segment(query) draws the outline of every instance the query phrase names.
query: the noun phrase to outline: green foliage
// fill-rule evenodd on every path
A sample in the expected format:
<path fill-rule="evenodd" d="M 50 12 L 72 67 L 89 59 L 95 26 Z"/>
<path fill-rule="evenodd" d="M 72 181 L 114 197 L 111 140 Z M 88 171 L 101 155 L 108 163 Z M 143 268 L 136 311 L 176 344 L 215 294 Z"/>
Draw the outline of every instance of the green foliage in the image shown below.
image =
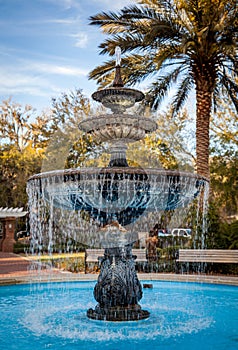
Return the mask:
<path fill-rule="evenodd" d="M 130 166 L 135 166 L 140 165 L 144 167 L 154 167 L 168 169 L 175 169 L 191 171 L 194 167 L 195 160 L 192 147 L 188 147 L 188 141 L 191 137 L 189 124 L 191 121 L 187 112 L 184 109 L 183 113 L 179 113 L 174 117 L 173 117 L 170 109 L 165 113 L 158 113 L 155 117 L 155 113 L 151 113 L 151 117 L 155 118 L 158 125 L 158 131 L 148 135 L 142 141 L 130 144 L 127 152 L 127 156 Z"/>
<path fill-rule="evenodd" d="M 218 228 L 218 229 L 214 235 L 213 242 L 214 246 L 218 249 L 238 249 L 238 221 L 234 221 L 234 222 L 230 224 L 225 222 L 221 222 Z"/>
<path fill-rule="evenodd" d="M 219 155 L 212 157 L 211 162 L 211 182 L 212 196 L 214 202 L 215 200 L 219 208 L 220 214 L 223 217 L 231 217 L 235 215 L 238 211 L 238 176 L 237 172 L 238 166 L 238 152 L 231 156 L 230 156 L 228 151 L 226 155 Z"/>
<path fill-rule="evenodd" d="M 29 144 L 22 150 L 20 150 L 13 145 L 9 145 L 4 147 L 0 147 L 0 205 L 6 207 L 25 207 L 27 202 L 26 187 L 26 183 L 28 178 L 35 173 L 40 172 L 42 159 L 43 155 L 43 150 L 33 148 L 30 141 Z"/>
<path fill-rule="evenodd" d="M 67 94 L 63 93 L 57 98 L 52 99 L 52 123 L 51 127 L 52 133 L 48 147 L 46 151 L 46 157 L 43 164 L 43 171 L 46 171 L 58 169 L 71 168 L 82 166 L 87 159 L 94 156 L 98 158 L 98 153 L 100 148 L 97 142 L 89 135 L 83 133 L 79 130 L 78 125 L 82 120 L 88 116 L 91 111 L 91 107 L 89 99 L 83 95 L 82 90 L 78 89 Z"/>
<path fill-rule="evenodd" d="M 226 221 L 222 220 L 219 214 L 219 204 L 214 202 L 209 205 L 208 220 L 208 230 L 207 234 L 206 243 L 207 248 L 214 249 L 238 249 L 238 221 L 236 220 L 230 223 Z"/>
<path fill-rule="evenodd" d="M 29 252 L 29 247 L 30 247 L 29 243 L 17 242 L 14 245 L 13 252 L 17 254 L 25 254 L 28 250 Z"/>
<path fill-rule="evenodd" d="M 28 146 L 29 141 L 31 141 L 33 147 L 37 148 L 41 148 L 45 146 L 50 134 L 49 125 L 50 117 L 44 113 L 40 116 L 36 115 L 35 110 L 30 105 L 26 105 L 24 108 L 19 104 L 14 102 L 10 99 L 2 101 L 0 108 L 0 133 L 1 139 L 0 146 L 11 145 L 20 151 L 24 150 L 24 148 Z"/>
<path fill-rule="evenodd" d="M 237 114 L 231 106 L 229 99 L 224 99 L 222 102 L 223 109 L 217 113 L 212 119 L 211 150 L 210 162 L 211 178 L 211 198 L 216 204 L 219 209 L 219 213 L 220 217 L 225 219 L 227 218 L 230 220 L 236 216 L 238 212 L 238 175 L 237 171 L 238 167 L 238 137 L 237 120 L 238 122 Z"/>
<path fill-rule="evenodd" d="M 41 163 L 44 156 L 44 148 L 47 141 L 49 130 L 47 122 L 49 120 L 46 115 L 36 116 L 32 107 L 27 104 L 24 108 L 20 105 L 13 102 L 10 99 L 2 102 L 0 106 L 0 136 L 1 136 L 0 151 L 0 206 L 17 207 L 25 207 L 27 202 L 26 187 L 26 183 L 28 178 L 35 173 L 39 172 L 41 168 Z"/>
<path fill-rule="evenodd" d="M 68 94 L 63 94 L 57 99 L 53 99 L 53 106 L 51 115 L 43 113 L 38 117 L 33 108 L 27 105 L 23 108 L 20 104 L 15 103 L 10 99 L 2 102 L 0 106 L 0 135 L 1 139 L 0 144 L 0 206 L 18 207 L 27 206 L 26 181 L 32 175 L 45 170 L 54 170 L 58 168 L 71 167 L 79 166 L 88 156 L 89 152 L 93 150 L 96 144 L 90 136 L 82 135 L 78 129 L 78 123 L 89 113 L 90 107 L 89 100 L 82 94 L 81 90 L 77 90 Z M 48 169 L 49 163 L 51 168 Z"/>
<path fill-rule="evenodd" d="M 63 93 L 57 98 L 52 98 L 52 129 L 55 130 L 62 129 L 66 124 L 72 127 L 77 127 L 79 122 L 89 114 L 91 108 L 89 98 L 85 97 L 81 89 L 77 89 L 68 93 Z"/>
<path fill-rule="evenodd" d="M 52 261 L 52 265 L 57 268 L 62 270 L 67 271 L 74 273 L 81 273 L 85 271 L 85 269 L 84 258 L 80 258 L 69 258 L 55 259 Z"/>

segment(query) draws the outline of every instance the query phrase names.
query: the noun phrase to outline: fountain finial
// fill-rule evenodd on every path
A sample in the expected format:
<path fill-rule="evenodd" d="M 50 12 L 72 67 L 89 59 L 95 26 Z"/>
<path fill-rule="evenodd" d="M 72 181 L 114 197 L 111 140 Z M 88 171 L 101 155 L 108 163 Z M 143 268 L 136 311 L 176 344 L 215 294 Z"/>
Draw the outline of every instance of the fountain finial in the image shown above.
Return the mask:
<path fill-rule="evenodd" d="M 124 85 L 121 76 L 121 48 L 118 46 L 116 46 L 115 51 L 116 60 L 116 64 L 115 77 L 112 86 L 115 87 L 123 87 Z"/>
<path fill-rule="evenodd" d="M 116 66 L 120 66 L 121 62 L 121 48 L 118 46 L 116 46 L 115 50 L 116 62 Z"/>

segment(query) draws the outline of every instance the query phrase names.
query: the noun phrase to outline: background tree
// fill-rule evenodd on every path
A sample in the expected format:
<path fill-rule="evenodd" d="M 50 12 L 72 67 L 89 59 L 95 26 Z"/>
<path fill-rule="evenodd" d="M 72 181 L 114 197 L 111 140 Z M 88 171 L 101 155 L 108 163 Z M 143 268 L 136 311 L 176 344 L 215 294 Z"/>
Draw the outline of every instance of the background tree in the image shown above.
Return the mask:
<path fill-rule="evenodd" d="M 206 242 L 207 244 L 207 248 L 212 249 L 238 249 L 238 220 L 234 220 L 233 222 L 229 222 L 225 221 L 220 217 L 218 207 L 215 202 L 210 205 L 209 212 L 209 225 L 208 229 Z"/>
<path fill-rule="evenodd" d="M 23 107 L 19 104 L 12 101 L 11 99 L 2 101 L 0 105 L 0 206 L 16 207 L 15 206 L 26 207 L 28 199 L 26 192 L 26 187 L 27 179 L 32 175 L 42 171 L 59 169 L 79 166 L 86 160 L 91 152 L 95 158 L 97 153 L 96 148 L 96 144 L 91 137 L 81 133 L 78 128 L 78 124 L 83 118 L 87 116 L 91 108 L 89 100 L 83 94 L 81 90 L 78 89 L 67 94 L 63 93 L 57 98 L 52 99 L 52 111 L 38 115 L 30 105 Z"/>
<path fill-rule="evenodd" d="M 2 102 L 0 106 L 0 187 L 0 206 L 17 207 L 25 207 L 27 202 L 26 187 L 27 179 L 34 173 L 40 172 L 41 164 L 44 154 L 44 148 L 48 139 L 49 129 L 48 131 L 49 118 L 44 114 L 37 116 L 34 110 L 31 106 L 27 105 L 23 107 L 10 99 Z"/>
<path fill-rule="evenodd" d="M 145 167 L 160 167 L 166 169 L 188 170 L 193 171 L 195 164 L 194 148 L 191 139 L 194 135 L 190 126 L 191 124 L 191 119 L 188 114 L 188 112 L 184 109 L 182 113 L 178 113 L 174 117 L 171 110 L 167 110 L 167 112 L 159 113 L 150 113 L 150 116 L 155 119 L 158 125 L 158 129 L 152 134 L 147 135 L 143 141 L 130 144 L 127 154 L 131 166 L 135 165 L 138 163 Z"/>
<path fill-rule="evenodd" d="M 235 110 L 228 99 L 224 99 L 221 103 L 222 109 L 215 115 L 213 117 L 211 121 L 211 155 L 210 159 L 211 177 L 211 186 L 212 192 L 211 201 L 213 201 L 217 208 L 220 218 L 224 221 L 229 221 L 238 217 L 238 175 L 237 171 L 238 167 L 238 118 Z"/>
<path fill-rule="evenodd" d="M 94 140 L 91 136 L 80 131 L 78 126 L 80 122 L 90 114 L 94 114 L 98 112 L 92 110 L 91 101 L 83 93 L 81 89 L 76 89 L 67 93 L 63 93 L 57 98 L 52 98 L 52 113 L 51 117 L 52 121 L 51 128 L 52 133 L 49 142 L 46 152 L 46 155 L 41 170 L 46 171 L 58 169 L 71 168 L 82 166 L 86 162 L 92 158 L 98 157 L 100 148 L 99 143 Z"/>
<path fill-rule="evenodd" d="M 16 147 L 11 145 L 3 147 L 0 147 L 0 207 L 26 207 L 28 198 L 26 192 L 26 183 L 28 178 L 32 175 L 40 172 L 42 159 L 44 155 L 44 149 L 38 148 L 37 150 L 34 146 L 30 140 L 27 145 L 20 152 Z"/>
<path fill-rule="evenodd" d="M 174 114 L 182 107 L 189 95 L 192 88 L 196 90 L 196 138 L 197 172 L 209 178 L 209 138 L 210 118 L 212 110 L 212 104 L 215 108 L 218 94 L 227 94 L 238 111 L 237 93 L 238 89 L 236 80 L 237 76 L 237 39 L 238 35 L 237 0 L 168 0 L 143 0 L 137 1 L 139 5 L 125 7 L 117 13 L 113 12 L 103 13 L 90 17 L 91 24 L 100 26 L 109 37 L 100 46 L 102 54 L 114 55 L 116 45 L 120 46 L 123 53 L 127 54 L 122 60 L 124 83 L 133 84 L 140 82 L 146 78 L 150 78 L 152 82 L 147 95 L 147 100 L 153 108 L 157 108 L 172 86 L 178 90 L 173 99 L 172 104 Z M 90 74 L 90 78 L 96 79 L 99 84 L 105 86 L 111 83 L 114 60 L 110 60 L 93 70 Z"/>
<path fill-rule="evenodd" d="M 36 112 L 32 106 L 26 104 L 24 108 L 18 103 L 14 102 L 10 97 L 8 100 L 3 100 L 0 106 L 0 146 L 9 145 L 13 146 L 20 151 L 24 149 L 28 144 L 30 140 L 33 147 L 43 147 L 47 142 L 50 134 L 49 123 L 50 118 L 48 114 L 42 113 L 40 116 L 36 114 Z"/>

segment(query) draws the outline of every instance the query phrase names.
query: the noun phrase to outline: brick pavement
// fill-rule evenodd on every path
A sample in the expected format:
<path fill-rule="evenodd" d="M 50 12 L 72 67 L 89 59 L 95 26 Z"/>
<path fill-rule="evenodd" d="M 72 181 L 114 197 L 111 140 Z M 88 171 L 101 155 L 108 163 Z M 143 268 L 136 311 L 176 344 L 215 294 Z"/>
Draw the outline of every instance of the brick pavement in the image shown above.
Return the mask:
<path fill-rule="evenodd" d="M 0 252 L 0 278 L 2 278 L 5 276 L 26 275 L 28 274 L 28 270 L 30 266 L 30 261 L 29 261 L 23 257 L 13 253 Z"/>

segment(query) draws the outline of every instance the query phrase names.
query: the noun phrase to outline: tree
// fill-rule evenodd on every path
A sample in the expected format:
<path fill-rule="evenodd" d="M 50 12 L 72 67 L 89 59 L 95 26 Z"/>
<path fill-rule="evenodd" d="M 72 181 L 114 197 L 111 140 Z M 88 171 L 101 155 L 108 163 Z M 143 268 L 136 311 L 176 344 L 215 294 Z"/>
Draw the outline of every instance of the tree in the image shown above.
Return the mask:
<path fill-rule="evenodd" d="M 21 152 L 29 143 L 30 140 L 33 147 L 43 147 L 46 143 L 49 137 L 50 133 L 49 124 L 51 123 L 49 115 L 43 113 L 42 115 L 36 115 L 36 113 L 32 106 L 26 104 L 24 108 L 18 103 L 16 103 L 9 98 L 8 100 L 4 100 L 0 105 L 0 135 L 1 139 L 0 144 L 2 146 L 7 145 L 11 145 L 15 147 Z"/>
<path fill-rule="evenodd" d="M 237 116 L 234 110 L 230 106 L 229 101 L 223 101 L 223 110 L 218 113 L 215 120 L 212 119 L 211 128 L 212 132 L 211 135 L 211 152 L 210 159 L 211 181 L 211 201 L 216 203 L 221 219 L 227 221 L 233 220 L 237 217 L 238 209 L 238 176 L 237 172 L 238 164 L 238 147 Z"/>
<path fill-rule="evenodd" d="M 51 132 L 50 141 L 46 152 L 46 156 L 43 163 L 42 171 L 48 171 L 57 169 L 72 168 L 82 166 L 91 157 L 98 157 L 98 151 L 99 145 L 91 136 L 81 132 L 78 127 L 79 123 L 91 113 L 96 113 L 96 111 L 92 112 L 90 101 L 83 93 L 81 89 L 76 89 L 75 91 L 71 91 L 68 93 L 63 93 L 57 98 L 52 98 Z"/>
<path fill-rule="evenodd" d="M 127 153 L 130 166 L 136 165 L 137 163 L 144 167 L 161 167 L 165 169 L 176 169 L 185 171 L 194 169 L 195 160 L 192 146 L 188 147 L 188 143 L 192 136 L 190 134 L 191 130 L 190 125 L 191 121 L 186 110 L 183 111 L 183 113 L 179 113 L 175 116 L 172 115 L 171 110 L 168 110 L 163 113 L 153 113 L 152 117 L 156 120 L 159 132 L 155 132 L 146 136 L 145 139 L 135 143 L 130 144 Z"/>
<path fill-rule="evenodd" d="M 217 107 L 217 97 L 224 94 L 229 96 L 238 111 L 237 58 L 237 41 L 238 35 L 237 0 L 167 0 L 140 0 L 138 6 L 132 5 L 124 8 L 118 12 L 101 13 L 90 17 L 91 24 L 99 26 L 110 36 L 100 46 L 102 54 L 114 55 L 116 45 L 120 46 L 123 53 L 128 53 L 122 60 L 123 78 L 125 83 L 132 84 L 140 82 L 146 78 L 153 79 L 147 95 L 147 100 L 153 108 L 157 108 L 172 86 L 178 89 L 172 101 L 173 113 L 177 113 L 186 101 L 192 88 L 196 90 L 196 144 L 197 172 L 209 179 L 209 138 L 210 118 L 213 106 Z M 96 79 L 101 86 L 106 86 L 112 82 L 113 59 L 94 69 L 90 74 L 90 78 Z"/>
<path fill-rule="evenodd" d="M 40 172 L 42 160 L 44 156 L 44 151 L 50 132 L 49 127 L 50 117 L 45 114 L 38 116 L 30 105 L 23 107 L 19 104 L 14 102 L 10 99 L 2 101 L 0 105 L 0 135 L 1 139 L 0 146 L 0 206 L 19 207 L 26 206 L 27 202 L 26 183 L 28 178 L 35 173 Z"/>
<path fill-rule="evenodd" d="M 230 100 L 223 97 L 220 101 L 221 108 L 216 114 L 212 116 L 211 123 L 211 141 L 212 145 L 211 150 L 211 154 L 220 154 L 227 153 L 228 150 L 230 154 L 237 152 L 238 142 L 238 118 L 237 113 Z"/>
<path fill-rule="evenodd" d="M 7 145 L 4 147 L 0 147 L 0 207 L 25 207 L 27 203 L 26 184 L 29 177 L 36 173 L 40 173 L 41 167 L 42 159 L 44 155 L 44 149 L 33 147 L 33 142 L 28 142 L 24 149 L 20 150 L 14 145 Z"/>
<path fill-rule="evenodd" d="M 216 205 L 221 219 L 230 222 L 237 218 L 238 210 L 238 176 L 237 172 L 238 164 L 238 132 L 237 125 L 238 119 L 237 114 L 231 103 L 228 99 L 223 98 L 221 102 L 221 108 L 216 115 L 213 116 L 211 120 L 211 136 L 210 159 L 211 185 L 211 201 Z"/>
<path fill-rule="evenodd" d="M 88 157 L 90 152 L 97 156 L 97 143 L 93 141 L 91 136 L 84 135 L 79 130 L 78 125 L 81 120 L 89 114 L 90 110 L 90 101 L 83 95 L 82 90 L 78 89 L 68 94 L 62 93 L 59 97 L 52 100 L 52 111 L 48 113 L 43 113 L 38 116 L 32 106 L 27 105 L 23 107 L 19 104 L 14 102 L 10 99 L 0 102 L 0 206 L 26 206 L 27 202 L 26 185 L 28 178 L 34 174 L 44 171 L 80 166 Z"/>

